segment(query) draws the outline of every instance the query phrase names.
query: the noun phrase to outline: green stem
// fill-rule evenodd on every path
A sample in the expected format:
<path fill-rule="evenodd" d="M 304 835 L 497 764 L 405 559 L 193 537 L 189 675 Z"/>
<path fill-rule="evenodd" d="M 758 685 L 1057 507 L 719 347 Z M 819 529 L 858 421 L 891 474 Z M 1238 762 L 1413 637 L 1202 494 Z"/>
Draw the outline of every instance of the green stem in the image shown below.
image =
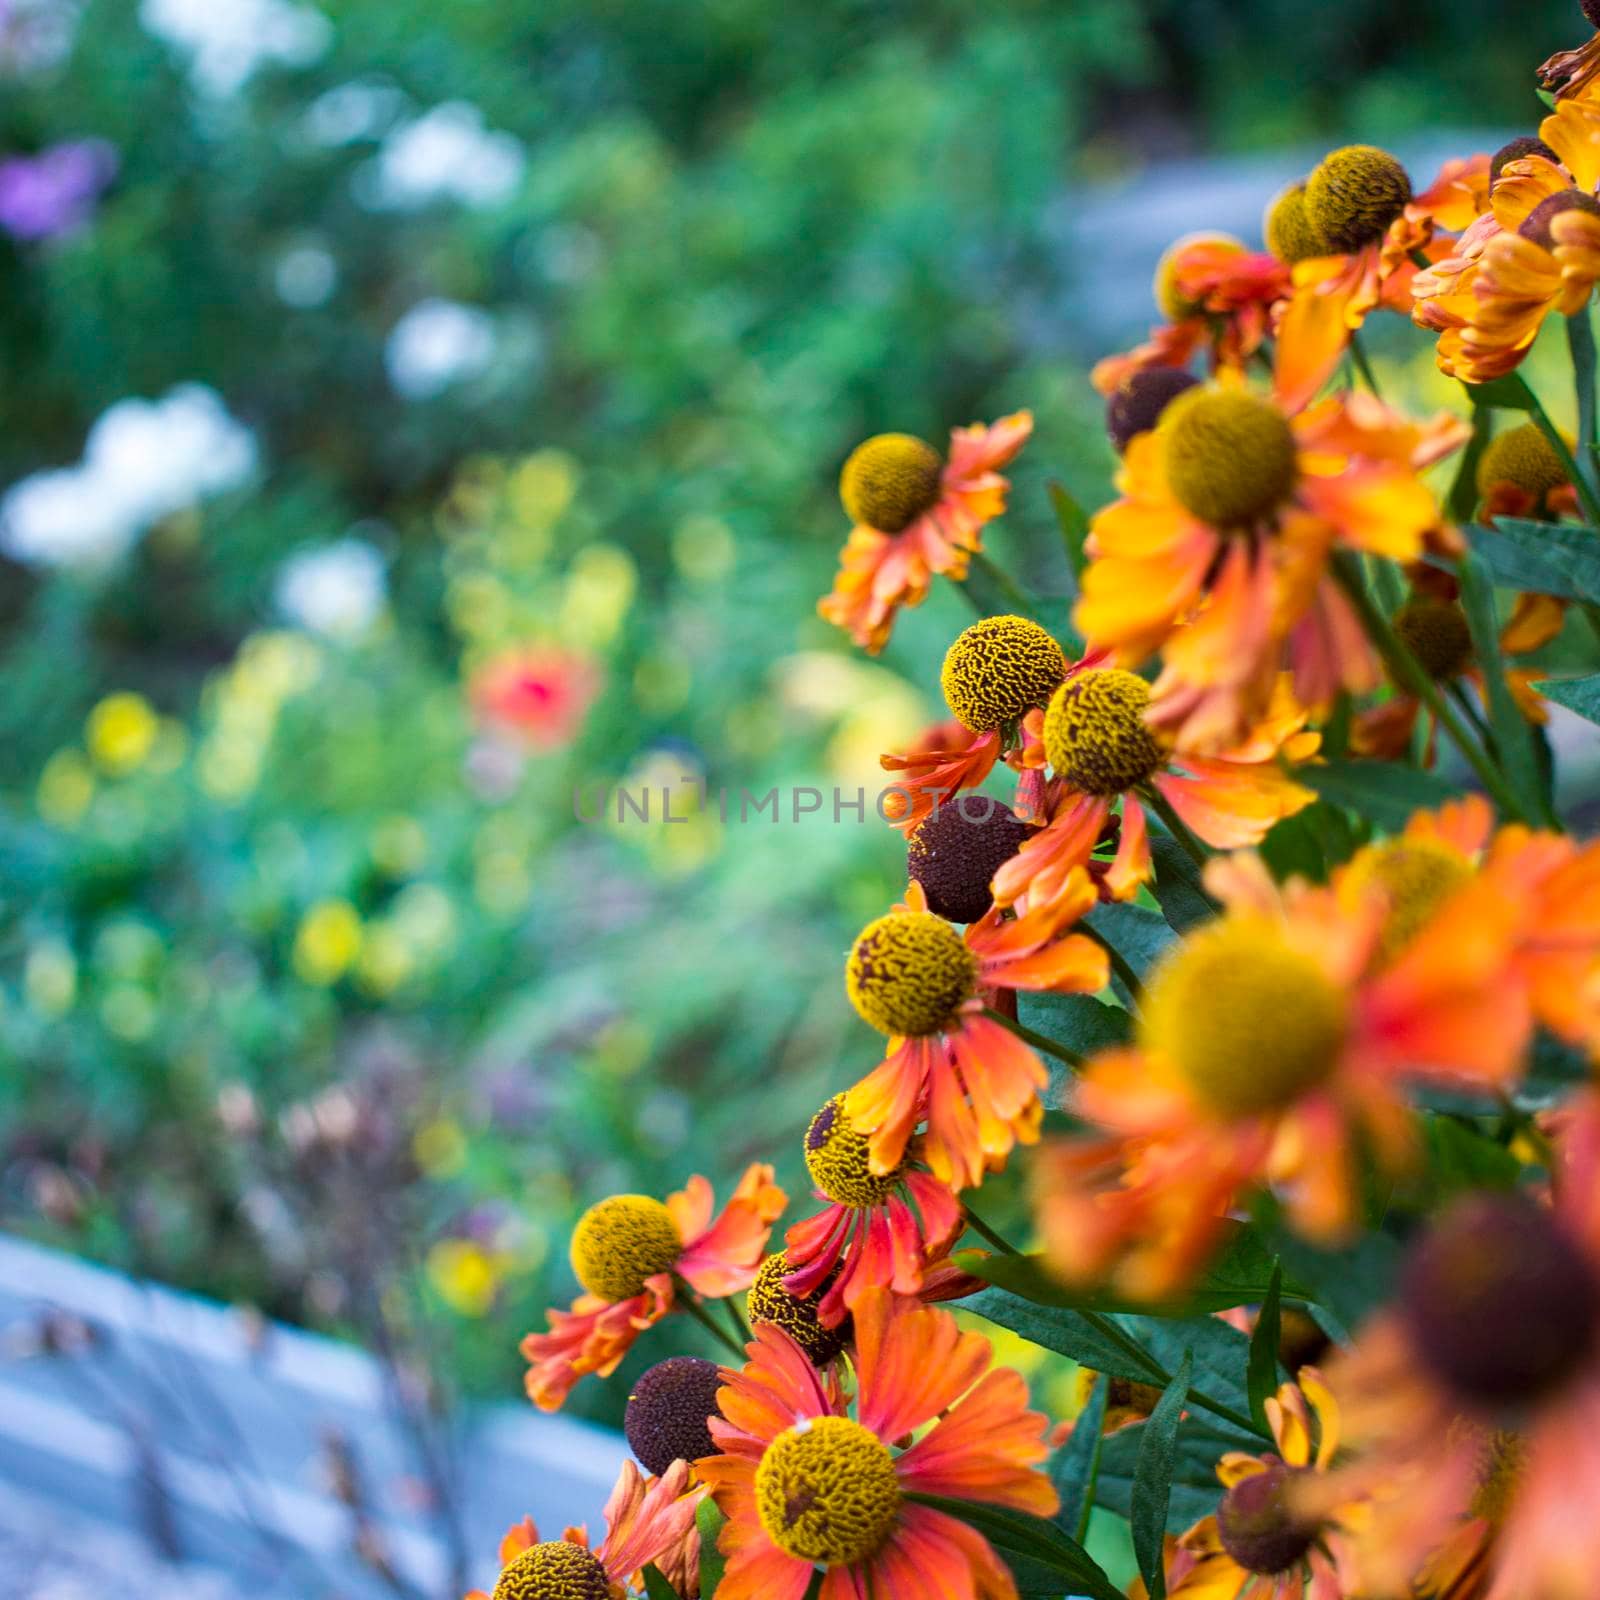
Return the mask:
<path fill-rule="evenodd" d="M 1026 1043 L 1076 1069 L 1081 1069 L 1085 1063 L 1085 1058 L 1072 1050 L 991 1007 L 984 1007 L 984 1015 L 1000 1024 Z"/>
<path fill-rule="evenodd" d="M 1382 398 L 1380 389 L 1361 341 L 1359 332 L 1352 331 L 1349 348 L 1356 368 L 1367 388 L 1377 398 Z"/>
<path fill-rule="evenodd" d="M 1090 1467 L 1084 1490 L 1084 1500 L 1079 1515 L 1074 1535 L 1076 1542 L 1082 1545 L 1088 1534 L 1097 1492 L 1105 1434 L 1103 1421 L 1092 1448 Z"/>
<path fill-rule="evenodd" d="M 1470 731 L 1373 602 L 1364 585 L 1360 571 L 1346 551 L 1333 557 L 1332 573 L 1356 611 L 1369 638 L 1397 685 L 1417 695 L 1457 746 L 1497 805 L 1509 817 L 1525 821 L 1524 810 L 1500 772 L 1471 736 Z"/>
<path fill-rule="evenodd" d="M 1140 791 L 1141 798 L 1154 811 L 1168 831 L 1198 866 L 1204 869 L 1212 853 L 1191 831 L 1165 797 L 1152 786 L 1145 786 Z"/>
<path fill-rule="evenodd" d="M 1172 1381 L 1172 1376 L 1152 1354 L 1124 1331 L 1111 1316 L 1081 1308 L 1077 1314 L 1104 1338 L 1138 1360 L 1151 1374 L 1150 1381 L 1154 1386 L 1164 1387 Z M 1245 1432 L 1260 1437 L 1271 1436 L 1251 1418 L 1191 1387 L 1188 1397 L 1192 1403 L 1207 1410 Z"/>
<path fill-rule="evenodd" d="M 1452 680 L 1449 686 L 1448 692 L 1470 722 L 1486 750 L 1493 750 L 1493 735 L 1460 680 Z"/>
<path fill-rule="evenodd" d="M 1586 621 L 1597 640 L 1600 640 L 1600 605 L 1586 601 L 1578 603 Z"/>
<path fill-rule="evenodd" d="M 1138 974 L 1111 941 L 1086 922 L 1079 922 L 1076 926 L 1076 931 L 1081 932 L 1102 948 L 1107 954 L 1113 971 L 1126 987 L 1135 1004 L 1142 999 L 1142 984 Z"/>
<path fill-rule="evenodd" d="M 746 1358 L 746 1352 L 740 1344 L 736 1343 L 729 1333 L 711 1318 L 704 1306 L 700 1304 L 689 1285 L 674 1274 L 674 1280 L 679 1304 L 715 1338 L 734 1355 L 738 1363 L 743 1364 Z"/>
<path fill-rule="evenodd" d="M 1579 466 L 1593 482 L 1596 435 L 1596 346 L 1587 303 L 1584 307 L 1565 319 L 1569 349 L 1574 372 L 1578 418 L 1578 444 Z"/>
<path fill-rule="evenodd" d="M 1020 1256 L 1022 1253 L 1009 1243 L 994 1229 L 986 1223 L 968 1206 L 964 1205 L 966 1225 L 1003 1254 L 1011 1256 Z"/>

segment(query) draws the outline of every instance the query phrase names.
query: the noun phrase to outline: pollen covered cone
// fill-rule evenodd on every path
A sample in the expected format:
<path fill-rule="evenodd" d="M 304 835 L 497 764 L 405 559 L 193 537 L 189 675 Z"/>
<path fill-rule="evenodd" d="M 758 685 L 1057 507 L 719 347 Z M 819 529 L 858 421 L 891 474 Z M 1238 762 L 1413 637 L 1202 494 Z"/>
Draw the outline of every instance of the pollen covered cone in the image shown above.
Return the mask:
<path fill-rule="evenodd" d="M 1328 573 L 1332 553 L 1343 548 L 1410 562 L 1420 557 L 1439 522 L 1438 505 L 1416 474 L 1465 441 L 1465 425 L 1442 417 L 1425 426 L 1412 425 L 1364 393 L 1335 396 L 1291 418 L 1271 399 L 1234 381 L 1188 391 L 1168 407 L 1158 428 L 1131 441 L 1117 483 L 1122 497 L 1093 518 L 1075 624 L 1119 665 L 1130 668 L 1159 651 L 1164 657 L 1149 716 L 1153 728 L 1195 753 L 1217 752 L 1245 741 L 1271 708 L 1281 670 L 1288 670 L 1296 699 L 1314 715 L 1327 711 L 1341 689 L 1359 693 L 1377 686 L 1377 665 L 1354 612 Z"/>
<path fill-rule="evenodd" d="M 1074 665 L 1043 717 L 1039 734 L 1052 775 L 1043 788 L 1039 827 L 994 874 L 994 902 L 1004 907 L 1047 904 L 1077 869 L 1087 867 L 1119 799 L 1122 807 L 1116 854 L 1100 876 L 1112 898 L 1130 899 L 1153 875 L 1144 798 L 1152 793 L 1164 799 L 1194 833 L 1217 849 L 1257 845 L 1276 822 L 1314 802 L 1315 792 L 1294 782 L 1287 769 L 1314 756 L 1321 736 L 1306 729 L 1306 713 L 1295 705 L 1286 681 L 1281 681 L 1269 712 L 1237 746 L 1203 755 L 1173 747 L 1149 727 L 1150 686 L 1133 672 L 1104 664 L 1109 658 L 1101 651 Z"/>
<path fill-rule="evenodd" d="M 1492 187 L 1487 211 L 1464 232 L 1453 250 L 1415 279 L 1413 317 L 1418 324 L 1438 332 L 1437 361 L 1442 371 L 1470 384 L 1487 383 L 1512 372 L 1522 362 L 1547 317 L 1555 311 L 1569 316 L 1584 308 L 1600 274 L 1600 206 L 1593 197 L 1600 174 L 1600 106 L 1586 100 L 1563 101 L 1540 126 L 1540 147 L 1506 163 Z"/>
<path fill-rule="evenodd" d="M 1019 452 L 1032 430 L 1032 415 L 1024 410 L 990 425 L 977 424 L 953 431 L 946 457 L 926 442 L 906 434 L 882 434 L 863 442 L 847 460 L 840 479 L 841 500 L 853 524 L 832 591 L 818 603 L 819 614 L 849 632 L 857 644 L 875 654 L 887 643 L 899 608 L 921 604 L 936 573 L 961 581 L 966 575 L 971 555 L 982 548 L 982 527 L 1004 512 L 1009 485 L 1000 470 Z"/>
<path fill-rule="evenodd" d="M 1294 256 L 1293 289 L 1276 329 L 1275 390 L 1284 409 L 1294 413 L 1310 403 L 1334 372 L 1354 335 L 1375 308 L 1411 313 L 1417 255 L 1439 250 L 1432 244 L 1436 229 L 1466 229 L 1484 207 L 1488 186 L 1488 156 L 1449 163 L 1425 192 L 1414 196 L 1409 177 L 1394 156 L 1374 146 L 1353 145 L 1330 152 L 1309 175 L 1296 197 L 1284 196 L 1267 221 L 1278 248 Z"/>
<path fill-rule="evenodd" d="M 716 1215 L 710 1183 L 698 1174 L 664 1203 L 643 1195 L 615 1195 L 589 1208 L 574 1230 L 571 1253 L 574 1271 L 585 1292 L 567 1312 L 549 1311 L 549 1332 L 527 1334 L 520 1348 L 530 1365 L 526 1378 L 527 1393 L 542 1410 L 558 1410 L 575 1383 L 588 1373 L 610 1376 L 639 1335 L 673 1309 L 676 1279 L 701 1296 L 717 1298 L 744 1291 L 755 1276 L 773 1223 L 787 1202 L 768 1164 L 751 1164 L 723 1211 Z"/>
<path fill-rule="evenodd" d="M 1329 1380 L 1345 1411 L 1353 1457 L 1331 1489 L 1374 1488 L 1374 1513 L 1358 1544 L 1357 1569 L 1365 1593 L 1390 1592 L 1424 1564 L 1474 1554 L 1481 1569 L 1473 1594 L 1492 1600 L 1579 1600 L 1594 1593 L 1593 1511 L 1600 1485 L 1600 1231 L 1600 1101 L 1591 1087 L 1548 1119 L 1554 1145 L 1551 1205 L 1518 1191 L 1472 1193 L 1457 1199 L 1416 1243 L 1403 1269 L 1397 1301 L 1366 1325 L 1351 1354 L 1329 1367 Z"/>
<path fill-rule="evenodd" d="M 1205 354 L 1212 369 L 1241 370 L 1269 333 L 1273 307 L 1287 295 L 1290 286 L 1289 271 L 1271 254 L 1250 251 L 1239 239 L 1223 233 L 1196 233 L 1179 238 L 1164 253 L 1154 274 L 1153 297 L 1166 322 L 1152 329 L 1149 338 L 1131 351 L 1101 360 L 1094 368 L 1090 378 L 1097 391 L 1113 398 L 1142 373 L 1185 369 L 1198 354 Z"/>
<path fill-rule="evenodd" d="M 935 1591 L 956 1600 L 1011 1600 L 1017 1592 L 1008 1567 L 973 1527 L 911 1496 L 960 1499 L 1048 1517 L 1059 1499 L 1039 1465 L 1047 1454 L 1044 1417 L 1027 1409 L 1027 1386 L 1016 1372 L 992 1368 L 989 1341 L 961 1331 L 950 1313 L 875 1290 L 863 1297 L 856 1311 L 856 1396 L 852 1409 L 838 1384 L 817 1374 L 798 1345 L 776 1326 L 759 1329 L 742 1372 L 728 1371 L 719 1402 L 723 1417 L 710 1425 L 722 1453 L 698 1464 L 725 1518 L 718 1545 L 727 1560 L 720 1600 L 802 1600 L 820 1565 L 822 1600 L 911 1600 Z"/>
<path fill-rule="evenodd" d="M 1479 882 L 1450 897 L 1397 957 L 1386 961 L 1382 941 L 1391 898 L 1377 887 L 1276 886 L 1258 858 L 1242 854 L 1210 863 L 1205 882 L 1225 911 L 1175 944 L 1150 974 L 1135 1044 L 1094 1057 L 1078 1080 L 1071 1108 L 1098 1133 L 1052 1145 L 1035 1162 L 1037 1213 L 1047 1251 L 1057 1271 L 1074 1283 L 1110 1278 L 1128 1295 L 1157 1299 L 1176 1293 L 1203 1267 L 1233 1209 L 1254 1189 L 1273 1188 L 1297 1230 L 1324 1244 L 1346 1239 L 1356 1219 L 1361 1155 L 1392 1174 L 1405 1170 L 1417 1151 L 1407 1085 L 1431 1081 L 1488 1091 L 1508 1082 L 1520 1067 L 1530 1019 L 1505 982 L 1512 955 L 1494 888 Z"/>
<path fill-rule="evenodd" d="M 1361 1526 L 1367 1510 L 1360 1499 L 1307 1516 L 1298 1505 L 1300 1485 L 1328 1474 L 1341 1439 L 1338 1407 L 1316 1368 L 1304 1367 L 1293 1382 L 1282 1385 L 1264 1407 L 1276 1450 L 1261 1455 L 1229 1450 L 1217 1461 L 1216 1474 L 1224 1492 L 1217 1512 L 1199 1521 L 1179 1538 L 1167 1566 L 1168 1594 L 1187 1600 L 1297 1600 L 1308 1594 L 1318 1600 L 1353 1600 L 1358 1592 L 1350 1580 L 1349 1528 Z"/>
<path fill-rule="evenodd" d="M 611 1600 L 633 1585 L 644 1566 L 655 1565 L 680 1594 L 691 1593 L 698 1583 L 699 1540 L 694 1519 L 705 1490 L 691 1484 L 689 1463 L 678 1459 L 651 1483 L 643 1479 L 633 1461 L 626 1461 L 603 1511 L 606 1533 L 600 1545 L 591 1551 L 583 1529 L 568 1529 L 561 1540 L 541 1541 L 535 1524 L 528 1517 L 509 1531 L 499 1548 L 502 1571 L 491 1595 L 475 1589 L 464 1600 Z"/>
<path fill-rule="evenodd" d="M 787 1230 L 785 1254 L 791 1267 L 784 1283 L 793 1293 L 819 1297 L 818 1314 L 824 1326 L 838 1325 L 863 1295 L 876 1288 L 888 1288 L 899 1295 L 916 1296 L 924 1290 L 928 1269 L 943 1261 L 962 1226 L 962 1209 L 950 1188 L 922 1165 L 919 1142 L 913 1139 L 904 1160 L 889 1173 L 874 1173 L 869 1140 L 851 1122 L 843 1094 L 832 1097 L 811 1119 L 804 1141 L 806 1166 L 824 1210 Z"/>
<path fill-rule="evenodd" d="M 1109 981 L 1106 952 L 1086 936 L 1067 931 L 1098 899 L 1088 874 L 1080 870 L 1055 901 L 1014 919 L 993 908 L 963 934 L 928 911 L 921 886 L 913 881 L 903 904 L 862 930 L 847 964 L 847 993 L 860 1016 L 890 1038 L 884 1062 L 845 1094 L 844 1109 L 855 1129 L 867 1136 L 869 1171 L 883 1177 L 900 1169 L 917 1126 L 925 1121 L 920 1158 L 944 1187 L 956 1190 L 981 1183 L 985 1171 L 1001 1168 L 1014 1145 L 1037 1140 L 1048 1073 L 1039 1056 L 1000 1021 L 986 1014 L 984 996 L 1004 989 L 1094 993 Z"/>

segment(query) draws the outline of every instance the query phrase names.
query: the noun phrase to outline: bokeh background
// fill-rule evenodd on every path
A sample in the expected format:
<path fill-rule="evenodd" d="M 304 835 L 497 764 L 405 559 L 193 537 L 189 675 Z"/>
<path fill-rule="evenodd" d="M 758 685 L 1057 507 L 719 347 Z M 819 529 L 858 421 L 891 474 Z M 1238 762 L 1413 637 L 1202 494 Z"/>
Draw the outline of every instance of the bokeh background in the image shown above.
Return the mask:
<path fill-rule="evenodd" d="M 970 614 L 946 587 L 870 662 L 813 616 L 844 532 L 834 478 L 852 443 L 882 428 L 926 434 L 1028 405 L 1039 417 L 994 553 L 1037 589 L 1067 592 L 1044 489 L 1051 476 L 1096 503 L 1112 472 L 1087 365 L 1143 330 L 1155 253 L 1184 227 L 1221 224 L 1250 233 L 1275 186 L 1349 138 L 1394 145 L 1424 182 L 1437 160 L 1535 125 L 1532 67 L 1585 30 L 1568 0 L 1339 0 L 1005 0 L 986 6 L 885 0 L 537 0 L 0 0 L 0 1229 L 385 1354 L 436 1408 L 518 1393 L 517 1338 L 572 1287 L 563 1244 L 576 1212 L 609 1191 L 666 1189 L 770 1156 L 799 1193 L 798 1129 L 874 1049 L 840 998 L 841 952 L 904 882 L 896 836 L 872 822 L 723 825 L 691 788 L 877 784 L 876 758 L 933 717 L 939 654 Z M 672 784 L 679 825 L 579 821 L 572 798 Z M 1426 399 L 1431 359 L 1423 341 L 1390 329 L 1388 358 Z M 585 1385 L 572 1407 L 614 1424 L 625 1387 Z"/>

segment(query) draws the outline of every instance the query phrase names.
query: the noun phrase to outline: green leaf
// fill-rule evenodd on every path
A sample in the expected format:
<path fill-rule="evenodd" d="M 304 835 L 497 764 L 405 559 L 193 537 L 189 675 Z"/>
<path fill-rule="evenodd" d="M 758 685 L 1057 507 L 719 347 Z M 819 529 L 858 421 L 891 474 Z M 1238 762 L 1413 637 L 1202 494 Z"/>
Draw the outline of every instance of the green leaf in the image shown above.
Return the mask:
<path fill-rule="evenodd" d="M 1215 1474 L 1215 1462 L 1227 1451 L 1262 1452 L 1263 1441 L 1237 1430 L 1203 1412 L 1191 1409 L 1178 1428 L 1166 1531 L 1179 1534 L 1216 1510 L 1222 1491 Z M 1099 1507 L 1117 1516 L 1131 1518 L 1133 1478 L 1147 1423 L 1141 1422 L 1120 1428 L 1108 1436 L 1103 1445 L 1096 1500 Z"/>
<path fill-rule="evenodd" d="M 1080 577 L 1088 563 L 1084 548 L 1089 529 L 1089 515 L 1059 481 L 1051 481 L 1048 485 L 1048 492 L 1059 524 L 1065 550 L 1075 577 Z"/>
<path fill-rule="evenodd" d="M 1131 1523 L 1135 1555 L 1151 1600 L 1165 1600 L 1164 1540 L 1176 1455 L 1177 1428 L 1189 1390 L 1192 1362 L 1188 1352 L 1143 1429 L 1132 1488 Z"/>
<path fill-rule="evenodd" d="M 726 1562 L 717 1546 L 717 1539 L 725 1521 L 724 1516 L 713 1500 L 708 1497 L 702 1500 L 696 1510 L 696 1524 L 700 1539 L 700 1558 L 699 1562 L 701 1594 L 707 1600 L 712 1600 L 722 1582 Z"/>
<path fill-rule="evenodd" d="M 1487 409 L 1474 408 L 1471 438 L 1459 461 L 1455 477 L 1445 507 L 1454 522 L 1463 526 L 1471 521 L 1478 505 L 1477 474 L 1478 464 L 1490 440 L 1490 415 Z"/>
<path fill-rule="evenodd" d="M 965 1300 L 962 1307 L 1046 1349 L 1065 1355 L 1095 1370 L 1145 1383 L 1165 1381 L 1166 1373 L 1157 1360 L 1135 1342 L 1131 1348 L 1082 1313 L 1066 1307 L 1041 1305 L 1005 1289 L 992 1286 Z M 960 1252 L 955 1259 L 969 1271 L 977 1263 L 970 1253 Z M 998 1257 L 983 1259 L 985 1270 Z"/>
<path fill-rule="evenodd" d="M 1285 1229 L 1276 1241 L 1286 1267 L 1296 1281 L 1309 1287 L 1312 1308 L 1318 1322 L 1338 1341 L 1347 1343 L 1353 1330 L 1392 1296 L 1399 1269 L 1401 1245 L 1385 1233 L 1367 1233 L 1351 1247 L 1334 1251 L 1317 1249 Z"/>
<path fill-rule="evenodd" d="M 1137 975 L 1143 978 L 1151 964 L 1175 938 L 1174 932 L 1162 916 L 1141 906 L 1127 903 L 1112 902 L 1096 906 L 1085 917 L 1084 921 L 1117 950 Z"/>
<path fill-rule="evenodd" d="M 1314 882 L 1325 882 L 1332 867 L 1348 859 L 1371 832 L 1364 821 L 1354 826 L 1349 813 L 1327 800 L 1322 799 L 1274 825 L 1261 845 L 1261 853 L 1279 882 L 1297 874 Z"/>
<path fill-rule="evenodd" d="M 1501 518 L 1491 527 L 1477 525 L 1468 530 L 1473 554 L 1480 560 L 1490 579 L 1496 584 L 1571 600 L 1600 601 L 1600 534 L 1592 527 Z"/>
<path fill-rule="evenodd" d="M 1152 829 L 1149 838 L 1155 873 L 1155 896 L 1160 906 L 1163 918 L 1174 931 L 1180 934 L 1217 915 L 1217 905 L 1203 886 L 1200 869 L 1187 850 L 1166 832 Z"/>
<path fill-rule="evenodd" d="M 1072 1538 L 1053 1523 L 1007 1508 L 912 1492 L 906 1498 L 956 1518 L 982 1533 L 1014 1572 L 1020 1593 L 1059 1596 L 1064 1592 L 1096 1600 L 1126 1600 L 1097 1562 Z"/>
<path fill-rule="evenodd" d="M 1499 643 L 1500 626 L 1493 590 L 1484 573 L 1483 564 L 1469 553 L 1459 563 L 1462 606 L 1466 612 L 1476 654 L 1487 686 L 1489 718 L 1501 766 L 1529 821 L 1549 815 L 1549 802 L 1545 792 L 1543 772 L 1531 728 L 1509 689 Z"/>
<path fill-rule="evenodd" d="M 1600 673 L 1589 676 L 1561 680 L 1551 679 L 1542 680 L 1535 686 L 1545 698 L 1565 707 L 1591 722 L 1600 723 Z"/>
<path fill-rule="evenodd" d="M 1094 1381 L 1088 1399 L 1076 1419 L 1071 1435 L 1049 1462 L 1048 1472 L 1061 1498 L 1061 1506 L 1055 1521 L 1066 1531 L 1080 1528 L 1088 1510 L 1092 1508 L 1093 1479 L 1098 1465 L 1097 1456 L 1102 1443 L 1102 1434 L 1110 1387 L 1110 1377 L 1102 1372 Z"/>
<path fill-rule="evenodd" d="M 1525 381 L 1517 373 L 1482 384 L 1463 384 L 1462 386 L 1474 408 L 1493 408 L 1527 411 L 1532 409 L 1532 397 Z"/>
<path fill-rule="evenodd" d="M 1296 777 L 1333 804 L 1351 810 L 1385 831 L 1399 832 L 1416 809 L 1432 809 L 1463 792 L 1458 787 L 1422 769 L 1375 761 L 1344 761 L 1298 769 Z"/>
<path fill-rule="evenodd" d="M 649 1600 L 679 1600 L 677 1592 L 654 1564 L 647 1564 L 643 1570 L 646 1593 Z"/>
<path fill-rule="evenodd" d="M 1079 1053 L 1087 1055 L 1107 1047 L 1128 1042 L 1132 1035 L 1132 1017 L 1126 1009 L 1086 995 L 1070 995 L 1017 991 L 1018 1021 Z"/>
<path fill-rule="evenodd" d="M 1281 1268 L 1274 1262 L 1270 1283 L 1250 1339 L 1247 1374 L 1247 1387 L 1251 1415 L 1262 1428 L 1268 1427 L 1265 1403 L 1276 1392 L 1279 1382 L 1278 1352 L 1281 1332 L 1280 1304 L 1281 1286 Z"/>
<path fill-rule="evenodd" d="M 1435 1203 L 1461 1192 L 1490 1188 L 1510 1188 L 1515 1186 L 1521 1173 L 1521 1164 L 1515 1155 L 1485 1133 L 1454 1116 L 1432 1116 L 1424 1119 L 1429 1152 L 1429 1175 Z"/>

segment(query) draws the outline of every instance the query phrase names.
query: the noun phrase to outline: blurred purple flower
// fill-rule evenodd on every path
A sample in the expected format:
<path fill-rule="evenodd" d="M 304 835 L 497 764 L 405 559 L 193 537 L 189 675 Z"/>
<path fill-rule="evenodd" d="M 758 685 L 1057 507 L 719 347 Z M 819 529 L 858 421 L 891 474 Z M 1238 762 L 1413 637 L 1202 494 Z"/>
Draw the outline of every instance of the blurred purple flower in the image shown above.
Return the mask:
<path fill-rule="evenodd" d="M 98 197 L 117 172 L 118 158 L 115 149 L 104 140 L 88 139 L 57 144 L 33 156 L 15 156 L 0 162 L 0 227 L 19 240 L 39 240 L 64 234 L 87 222 Z"/>

